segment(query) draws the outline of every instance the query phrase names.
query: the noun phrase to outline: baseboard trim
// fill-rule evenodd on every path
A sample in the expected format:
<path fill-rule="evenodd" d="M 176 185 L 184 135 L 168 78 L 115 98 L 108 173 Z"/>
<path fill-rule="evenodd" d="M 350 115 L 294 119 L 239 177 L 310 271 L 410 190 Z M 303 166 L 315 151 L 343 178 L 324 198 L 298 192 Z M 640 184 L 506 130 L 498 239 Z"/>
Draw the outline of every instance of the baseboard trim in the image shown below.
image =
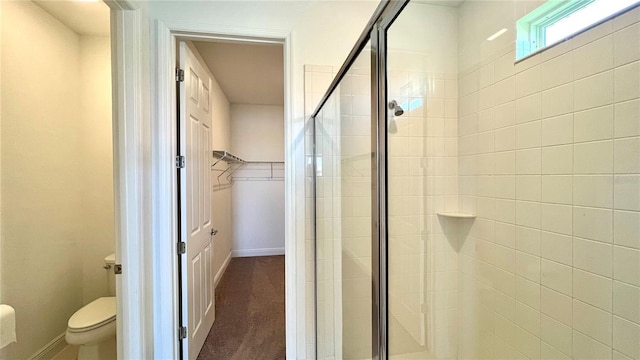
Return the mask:
<path fill-rule="evenodd" d="M 249 257 L 266 256 L 285 255 L 285 247 L 281 248 L 270 248 L 258 249 L 236 250 L 232 250 L 232 257 Z"/>
<path fill-rule="evenodd" d="M 228 255 L 220 268 L 216 274 L 214 278 L 214 288 L 218 288 L 217 287 L 223 276 L 231 260 L 232 256 L 232 252 L 230 251 Z"/>
<path fill-rule="evenodd" d="M 57 336 L 52 340 L 36 352 L 35 354 L 28 358 L 28 360 L 48 360 L 53 358 L 64 349 L 67 345 L 65 338 L 65 332 Z"/>

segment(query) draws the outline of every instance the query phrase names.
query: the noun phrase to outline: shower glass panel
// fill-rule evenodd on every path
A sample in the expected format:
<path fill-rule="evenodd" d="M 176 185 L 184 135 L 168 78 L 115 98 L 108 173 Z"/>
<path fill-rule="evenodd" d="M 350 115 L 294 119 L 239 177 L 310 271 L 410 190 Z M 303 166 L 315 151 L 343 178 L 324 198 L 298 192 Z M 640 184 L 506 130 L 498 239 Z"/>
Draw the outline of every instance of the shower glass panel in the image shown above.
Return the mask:
<path fill-rule="evenodd" d="M 542 13 L 547 5 L 568 4 L 577 10 L 590 1 L 444 0 L 440 1 L 384 1 L 363 34 L 372 34 L 373 50 L 364 52 L 325 106 L 315 119 L 317 155 L 317 279 L 318 359 L 640 359 L 640 6 L 634 5 L 599 21 L 593 26 L 516 60 L 519 46 L 532 46 L 536 29 L 519 27 L 518 20 Z M 544 13 L 545 26 L 553 26 L 551 15 Z"/>
<path fill-rule="evenodd" d="M 457 58 L 455 8 L 410 2 L 387 31 L 387 68 L 388 134 L 387 151 L 388 187 L 388 326 L 389 358 L 437 359 L 456 358 L 457 244 L 455 237 L 445 234 L 448 220 L 439 218 L 437 212 L 454 212 L 458 211 L 457 114 Z"/>
<path fill-rule="evenodd" d="M 371 161 L 371 54 L 368 45 L 359 55 L 315 118 L 316 170 L 316 282 L 317 355 L 319 359 L 366 359 L 372 357 L 372 344 L 371 199 L 372 188 Z"/>

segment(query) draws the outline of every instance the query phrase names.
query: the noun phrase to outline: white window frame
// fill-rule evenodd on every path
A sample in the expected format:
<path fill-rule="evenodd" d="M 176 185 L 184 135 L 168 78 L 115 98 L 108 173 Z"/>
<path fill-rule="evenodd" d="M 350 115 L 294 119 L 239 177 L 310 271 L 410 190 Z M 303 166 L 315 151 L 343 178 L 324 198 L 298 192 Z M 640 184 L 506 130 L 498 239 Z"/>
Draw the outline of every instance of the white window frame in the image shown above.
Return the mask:
<path fill-rule="evenodd" d="M 552 43 L 547 43 L 546 34 L 546 29 L 552 25 L 572 14 L 576 13 L 594 3 L 597 0 L 550 0 L 521 18 L 516 23 L 517 36 L 516 55 L 516 61 L 521 60 L 527 57 L 552 46 L 564 40 L 559 40 Z M 565 39 L 570 38 L 637 6 L 638 2 L 620 10 L 614 14 L 605 16 L 593 23 L 566 36 Z"/>

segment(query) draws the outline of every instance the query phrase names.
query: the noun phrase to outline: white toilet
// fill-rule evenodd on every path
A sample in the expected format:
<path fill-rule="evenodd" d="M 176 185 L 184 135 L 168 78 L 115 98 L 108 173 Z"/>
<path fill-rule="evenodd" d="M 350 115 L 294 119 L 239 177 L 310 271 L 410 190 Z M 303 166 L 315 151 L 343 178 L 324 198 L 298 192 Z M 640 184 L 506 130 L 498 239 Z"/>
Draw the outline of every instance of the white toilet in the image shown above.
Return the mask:
<path fill-rule="evenodd" d="M 68 321 L 68 327 L 66 332 L 65 339 L 68 344 L 79 346 L 78 360 L 92 359 L 101 360 L 105 359 L 115 360 L 117 356 L 116 343 L 116 308 L 115 285 L 115 274 L 114 270 L 115 258 L 115 253 L 105 257 L 105 267 L 108 273 L 109 291 L 109 297 L 101 297 L 86 305 L 74 313 Z"/>

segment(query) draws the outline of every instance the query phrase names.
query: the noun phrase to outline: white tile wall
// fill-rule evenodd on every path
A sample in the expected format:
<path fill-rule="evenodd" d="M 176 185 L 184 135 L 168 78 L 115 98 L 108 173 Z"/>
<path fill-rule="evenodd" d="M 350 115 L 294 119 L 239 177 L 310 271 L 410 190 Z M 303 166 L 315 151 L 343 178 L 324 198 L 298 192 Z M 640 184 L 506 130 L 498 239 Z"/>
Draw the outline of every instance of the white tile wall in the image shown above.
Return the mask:
<path fill-rule="evenodd" d="M 627 102 L 616 103 L 614 112 L 615 116 L 614 125 L 615 138 L 621 137 L 636 136 L 640 135 L 640 100 L 632 100 Z"/>
<path fill-rule="evenodd" d="M 595 241 L 574 237 L 573 242 L 573 265 L 578 268 L 604 276 L 611 277 L 612 275 L 612 249 L 611 245 Z"/>
<path fill-rule="evenodd" d="M 608 35 L 583 46 L 579 47 L 573 51 L 573 69 L 574 79 L 580 79 L 586 77 L 611 69 L 613 66 L 613 35 Z"/>
<path fill-rule="evenodd" d="M 629 64 L 618 67 L 615 70 L 615 77 L 614 98 L 616 102 L 637 99 L 640 91 L 640 61 L 636 61 Z"/>
<path fill-rule="evenodd" d="M 612 319 L 611 314 L 596 307 L 589 305 L 574 298 L 573 303 L 573 317 L 572 324 L 574 329 L 590 337 L 603 343 L 608 346 L 611 346 L 612 330 Z"/>
<path fill-rule="evenodd" d="M 573 310 L 571 297 L 552 290 L 546 287 L 542 287 L 541 292 L 541 312 L 554 319 L 570 326 L 572 324 Z"/>
<path fill-rule="evenodd" d="M 579 175 L 577 171 L 574 176 L 573 189 L 573 201 L 574 205 L 600 207 L 611 207 L 613 202 L 612 196 L 613 192 L 613 177 L 610 175 Z M 581 166 L 582 170 L 586 167 L 594 168 L 598 166 L 586 165 L 588 160 L 584 159 L 585 166 Z M 594 148 L 598 148 L 598 146 L 594 146 Z M 574 162 L 574 168 L 576 165 Z"/>
<path fill-rule="evenodd" d="M 591 359 L 596 360 L 612 359 L 612 351 L 610 347 L 574 329 L 572 334 L 573 340 L 572 344 L 573 352 L 573 359 Z"/>
<path fill-rule="evenodd" d="M 573 54 L 569 52 L 546 61 L 541 64 L 541 75 L 542 89 L 545 90 L 552 88 L 571 82 L 573 79 L 573 63 L 572 65 Z"/>
<path fill-rule="evenodd" d="M 614 124 L 613 119 L 614 112 L 612 105 L 608 105 L 574 113 L 574 142 L 580 142 L 611 139 L 612 137 Z"/>
<path fill-rule="evenodd" d="M 612 241 L 613 228 L 612 219 L 612 211 L 608 209 L 579 207 L 574 207 L 575 215 L 573 219 L 574 226 L 573 235 L 587 239 L 611 243 Z M 568 222 L 572 222 L 570 218 Z"/>
<path fill-rule="evenodd" d="M 572 328 L 560 322 L 559 322 L 548 316 L 541 314 L 541 324 L 540 329 L 542 350 L 544 351 L 545 341 L 548 346 L 548 350 L 554 349 L 555 351 L 551 357 L 542 357 L 548 359 L 557 359 L 561 357 L 563 353 L 570 356 L 572 352 Z"/>
<path fill-rule="evenodd" d="M 640 35 L 640 25 L 634 24 L 614 33 L 614 61 L 616 66 L 623 65 L 640 59 L 640 50 L 634 46 L 627 46 L 630 44 L 636 44 L 640 42 L 639 33 Z"/>
<path fill-rule="evenodd" d="M 640 172 L 640 138 L 636 137 L 630 137 L 632 138 L 617 139 L 614 143 L 614 173 L 630 173 L 632 174 Z"/>
<path fill-rule="evenodd" d="M 572 259 L 573 257 L 573 248 L 572 237 L 565 235 L 543 231 L 542 234 L 542 257 L 563 264 L 571 266 L 573 263 Z"/>
<path fill-rule="evenodd" d="M 460 203 L 464 210 L 478 214 L 464 243 L 475 248 L 460 257 L 460 313 L 466 315 L 465 309 L 475 309 L 475 317 L 460 319 L 461 339 L 459 355 L 468 358 L 495 358 L 509 354 L 504 358 L 587 359 L 640 359 L 640 168 L 640 24 L 640 9 L 636 9 L 513 66 L 513 49 L 483 53 L 479 65 L 461 71 L 459 89 L 465 89 L 464 97 L 478 103 L 465 109 L 465 117 L 460 119 L 459 145 Z M 467 39 L 473 24 L 460 25 L 460 38 Z M 486 340 L 489 350 L 477 345 L 478 339 Z M 462 125 L 465 119 L 477 119 L 473 126 Z M 483 307 L 484 298 L 491 298 L 493 306 Z M 483 2 L 475 8 L 494 6 L 492 2 Z M 482 238 L 480 231 L 494 236 Z"/>
<path fill-rule="evenodd" d="M 573 142 L 573 124 L 574 118 L 573 114 L 567 114 L 562 116 L 547 118 L 549 119 L 543 119 L 541 123 L 541 145 L 544 146 L 558 145 L 569 144 Z"/>
<path fill-rule="evenodd" d="M 612 280 L 608 278 L 574 268 L 573 271 L 573 292 L 574 298 L 609 312 L 612 312 Z"/>
<path fill-rule="evenodd" d="M 573 111 L 573 103 L 574 83 L 569 83 L 557 87 L 546 90 L 541 93 L 541 114 L 543 118 L 551 117 L 569 113 Z"/>

